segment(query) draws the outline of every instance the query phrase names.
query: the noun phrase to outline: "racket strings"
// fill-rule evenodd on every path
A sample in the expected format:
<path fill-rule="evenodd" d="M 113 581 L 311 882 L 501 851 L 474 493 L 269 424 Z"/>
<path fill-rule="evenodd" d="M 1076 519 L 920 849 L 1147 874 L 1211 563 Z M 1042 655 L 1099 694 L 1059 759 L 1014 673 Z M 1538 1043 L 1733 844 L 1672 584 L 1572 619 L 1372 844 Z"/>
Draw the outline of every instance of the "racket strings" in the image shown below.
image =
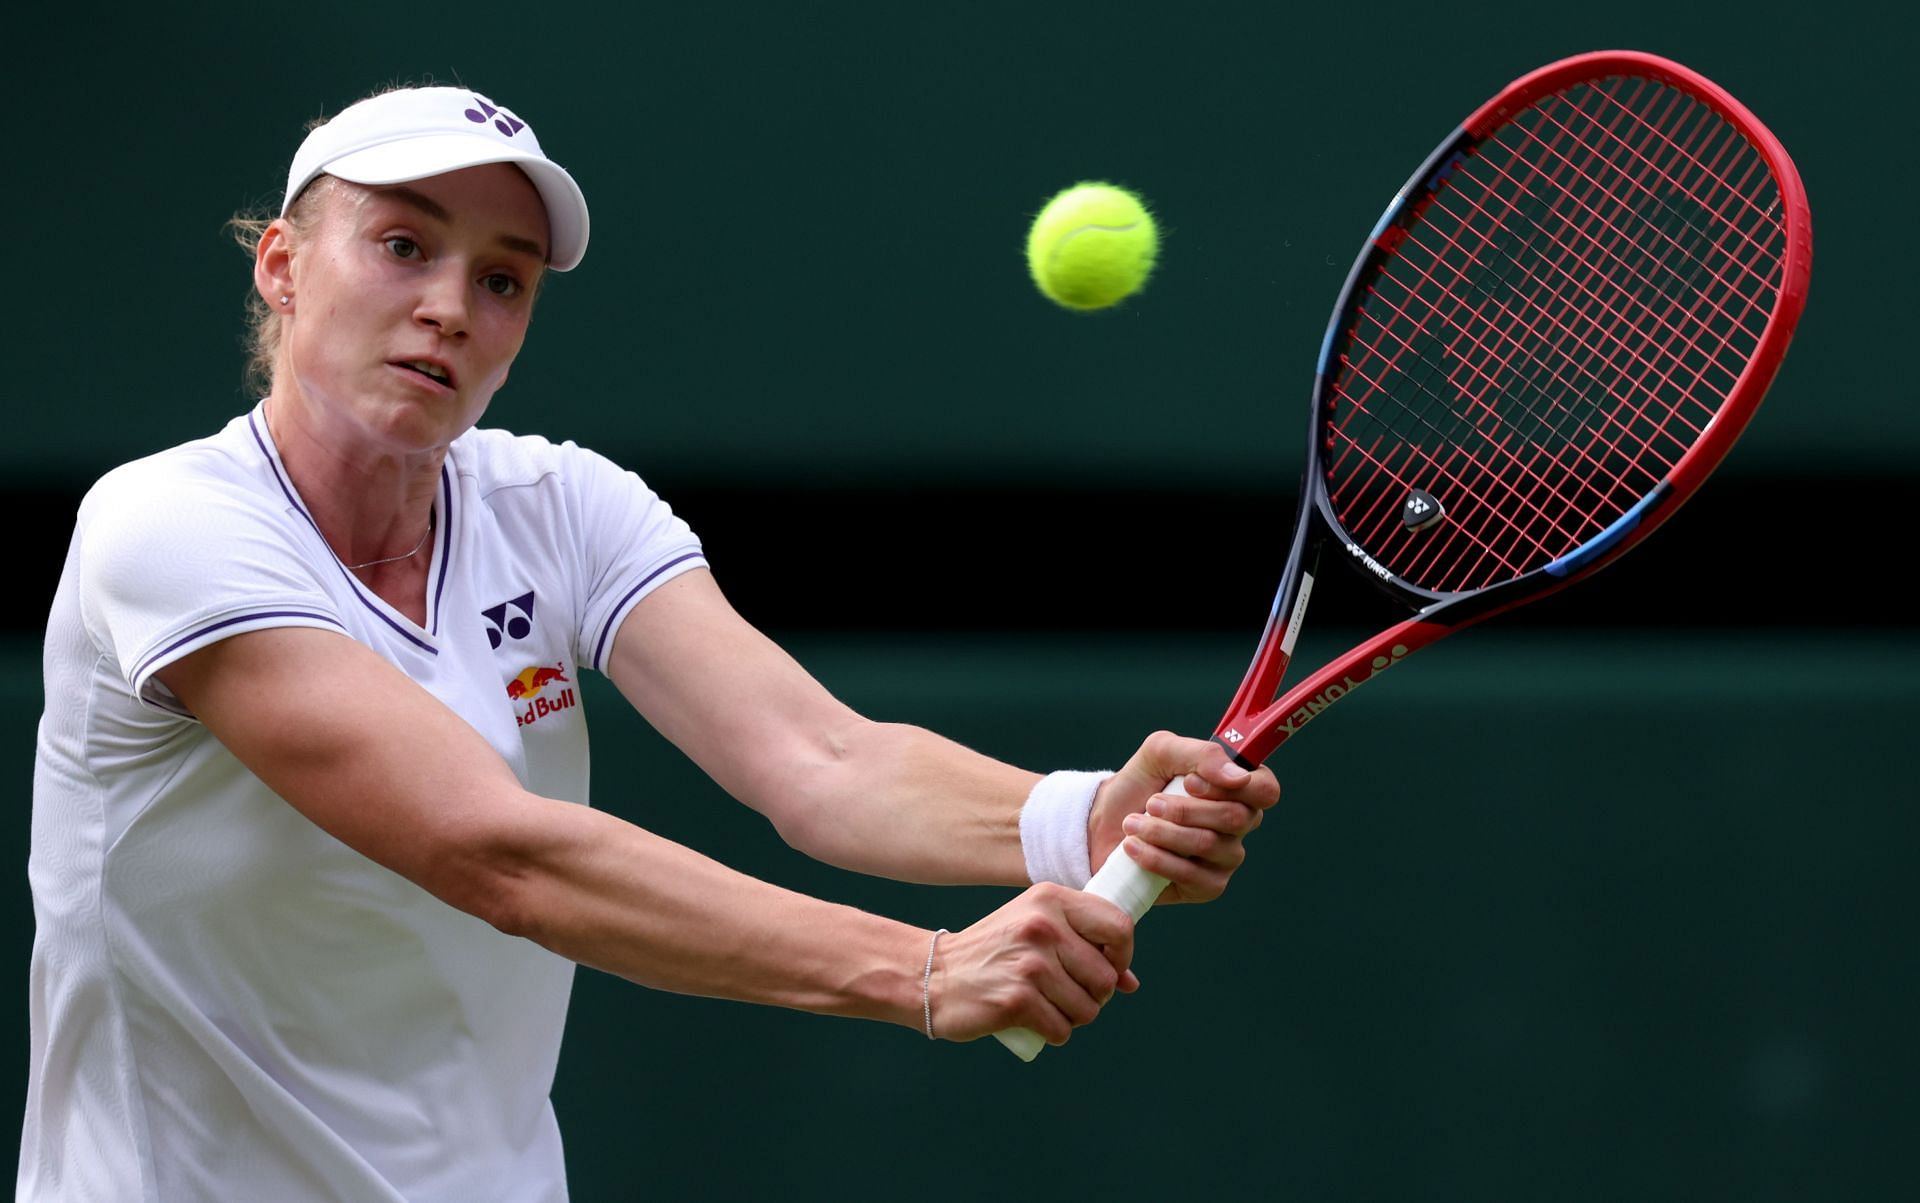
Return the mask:
<path fill-rule="evenodd" d="M 1767 263 L 1767 275 L 1775 277 L 1783 267 L 1784 242 L 1755 237 L 1755 230 L 1772 226 L 1779 201 L 1770 174 L 1766 175 L 1764 189 L 1748 189 L 1755 172 L 1764 172 L 1764 161 L 1756 154 L 1747 158 L 1748 167 L 1738 181 L 1729 182 L 1716 167 L 1725 152 L 1746 142 L 1739 132 L 1704 105 L 1697 105 L 1691 115 L 1705 130 L 1702 142 L 1705 146 L 1717 139 L 1721 146 L 1713 161 L 1702 164 L 1697 154 L 1667 135 L 1656 122 L 1646 125 L 1653 138 L 1673 153 L 1682 173 L 1678 178 L 1623 140 L 1619 144 L 1727 223 L 1752 222 L 1739 230 L 1756 264 Z M 1604 87 L 1591 87 L 1585 97 L 1596 106 L 1614 110 L 1623 119 L 1632 119 L 1635 111 Z M 1718 188 L 1725 194 L 1723 201 L 1713 202 L 1693 190 L 1698 187 Z M 1743 216 L 1728 215 L 1723 209 L 1732 204 L 1745 211 Z M 1695 226 L 1695 232 L 1705 237 L 1711 231 Z M 1551 107 L 1540 111 L 1551 120 Z"/>
<path fill-rule="evenodd" d="M 1758 151 L 1707 105 L 1676 89 L 1644 79 L 1613 78 L 1573 87 L 1535 103 L 1456 163 L 1447 179 L 1418 209 L 1360 297 L 1325 398 L 1327 488 L 1340 523 L 1368 553 L 1404 579 L 1438 593 L 1476 589 L 1525 573 L 1576 549 L 1615 521 L 1657 484 L 1706 430 L 1750 358 L 1776 302 L 1783 270 L 1784 229 L 1777 186 Z M 1447 521 L 1418 533 L 1401 521 L 1401 503 L 1416 486 L 1441 499 Z"/>
<path fill-rule="evenodd" d="M 1537 448 L 1541 444 L 1537 428 L 1543 425 L 1556 434 L 1562 433 L 1559 422 L 1553 417 L 1544 417 L 1536 407 L 1523 405 L 1524 413 L 1534 420 L 1535 431 L 1524 432 L 1526 441 Z M 1493 240 L 1489 245 L 1504 258 L 1508 269 L 1520 268 L 1532 277 L 1534 272 L 1527 270 L 1522 255 L 1515 252 L 1512 238 Z M 1590 289 L 1583 286 L 1581 300 L 1587 306 L 1589 318 L 1602 310 L 1609 311 L 1617 318 L 1619 309 Z M 1545 225 L 1523 210 L 1514 210 L 1525 223 L 1524 233 L 1530 235 L 1550 233 Z M 1560 349 L 1565 343 L 1572 328 L 1565 322 L 1556 320 L 1553 342 L 1554 349 Z M 1610 348 L 1589 341 L 1575 338 L 1584 351 L 1593 356 L 1607 356 Z M 1557 382 L 1563 385 L 1570 383 L 1565 373 L 1543 356 L 1540 361 L 1554 376 Z M 1557 161 L 1550 156 L 1546 161 L 1556 173 L 1571 161 L 1561 154 Z M 1573 365 L 1590 378 L 1591 382 L 1598 383 L 1598 373 L 1586 365 L 1577 362 Z M 1529 484 L 1536 494 L 1542 482 L 1540 475 L 1529 466 Z M 1602 216 L 1588 204 L 1586 218 L 1582 224 L 1583 233 L 1591 227 L 1593 217 Z M 1612 478 L 1615 483 L 1622 483 L 1620 471 L 1603 469 L 1604 474 Z M 1503 282 L 1511 283 L 1511 270 L 1502 270 L 1497 275 Z M 1562 251 L 1570 249 L 1564 240 L 1556 237 L 1551 239 Z M 1598 462 L 1589 451 L 1583 457 L 1589 461 L 1589 467 Z M 1533 495 L 1523 491 L 1521 497 L 1524 502 L 1532 503 Z M 1531 383 L 1537 386 L 1539 382 L 1539 372 L 1532 374 Z M 1476 205 L 1482 214 L 1486 213 L 1486 206 Z M 1516 195 L 1522 195 L 1531 189 L 1522 188 Z M 1528 236 L 1525 243 L 1530 244 L 1536 240 Z M 1525 250 L 1536 250 L 1532 245 L 1526 245 Z M 1571 412 L 1562 408 L 1561 415 Z M 1559 268 L 1563 264 L 1555 262 L 1554 267 Z M 1633 482 L 1642 486 L 1648 482 Z M 1512 180 L 1512 175 L 1508 172 L 1507 179 Z M 1572 194 L 1577 198 L 1580 194 L 1576 191 Z M 1644 283 L 1644 273 L 1638 273 L 1641 277 Z M 1458 347 L 1450 348 L 1457 353 Z"/>
<path fill-rule="evenodd" d="M 1496 241 L 1489 245 L 1494 247 L 1494 249 L 1500 249 L 1509 265 L 1521 265 L 1521 257 L 1509 249 L 1504 246 L 1500 246 L 1500 242 Z M 1559 163 L 1553 163 L 1554 159 L 1548 159 L 1549 163 L 1552 163 L 1554 167 L 1559 167 L 1559 169 L 1563 169 L 1571 159 L 1567 159 L 1566 155 L 1561 155 L 1561 160 Z M 1530 226 L 1532 226 L 1532 232 L 1539 232 L 1545 228 L 1544 223 L 1540 223 L 1540 221 L 1530 221 Z M 1588 205 L 1588 209 L 1590 209 L 1590 213 L 1588 213 L 1588 224 L 1592 223 L 1592 217 L 1597 214 L 1592 207 L 1592 205 Z M 1601 353 L 1601 349 L 1591 344 L 1593 343 L 1588 343 L 1587 349 L 1593 353 Z M 1555 376 L 1564 383 L 1568 381 L 1563 372 L 1555 372 Z M 1534 484 L 1537 488 L 1540 483 L 1538 479 L 1538 474 L 1534 474 Z M 1480 205 L 1480 210 L 1482 213 L 1486 213 L 1486 208 L 1484 205 Z M 1527 439 L 1535 445 L 1538 445 L 1538 439 Z M 1611 307 L 1611 305 L 1604 305 L 1609 309 L 1615 309 L 1615 313 L 1617 313 L 1617 307 Z M 1541 415 L 1537 411 L 1531 414 L 1536 418 Z M 1509 272 L 1501 272 L 1501 276 L 1509 276 Z M 1592 290 L 1585 290 L 1592 298 Z M 1587 177 L 1592 179 L 1592 173 L 1586 173 Z M 1565 324 L 1561 324 L 1561 330 L 1565 331 Z M 1619 479 L 1619 475 L 1615 471 L 1614 477 Z M 1561 246 L 1565 247 L 1565 242 L 1561 242 Z M 1642 272 L 1642 280 L 1644 280 L 1644 272 Z M 1428 280 L 1433 277 L 1428 274 Z M 1522 501 L 1528 501 L 1525 496 Z M 1509 174 L 1509 178 L 1513 178 L 1510 172 Z M 1578 192 L 1573 195 L 1578 197 Z M 1479 341 L 1484 345 L 1484 340 Z M 1455 347 L 1455 351 L 1457 351 L 1457 347 Z M 1588 457 L 1588 459 L 1592 459 L 1592 457 Z"/>
<path fill-rule="evenodd" d="M 1426 457 L 1428 466 L 1449 477 L 1453 484 L 1466 484 L 1458 473 L 1462 466 L 1458 461 L 1464 458 L 1467 462 L 1464 467 L 1476 475 L 1485 475 L 1487 466 L 1446 432 L 1443 438 L 1452 452 L 1446 461 Z M 1408 376 L 1414 387 L 1431 399 L 1438 401 L 1442 398 L 1430 385 L 1430 377 L 1439 366 L 1430 358 L 1424 356 L 1392 326 L 1388 325 L 1381 330 L 1383 335 L 1397 344 L 1400 352 L 1409 352 L 1428 369 L 1422 374 Z M 1461 532 L 1486 554 L 1495 558 L 1503 568 L 1515 573 L 1522 570 L 1496 548 L 1474 538 L 1471 528 L 1463 527 Z M 1548 524 L 1556 523 L 1556 517 L 1540 507 L 1531 491 L 1520 494 L 1520 503 L 1534 511 L 1533 516 Z M 1417 327 L 1419 322 L 1376 288 L 1369 295 L 1387 306 L 1410 327 Z M 1539 442 L 1530 432 L 1520 431 L 1510 418 L 1496 410 L 1489 410 L 1489 416 L 1537 447 Z M 1467 303 L 1451 287 L 1423 271 L 1422 282 L 1431 285 L 1457 304 Z M 1513 366 L 1501 350 L 1472 332 L 1468 332 L 1478 346 L 1508 367 Z M 1367 526 L 1380 519 L 1379 508 L 1389 500 L 1384 493 L 1376 499 L 1375 509 L 1360 515 L 1356 525 Z M 1529 537 L 1525 528 L 1517 527 L 1514 533 L 1531 542 L 1535 550 L 1546 552 L 1545 544 Z M 1412 417 L 1430 429 L 1436 429 L 1423 411 L 1408 408 Z M 1387 387 L 1384 381 L 1366 377 L 1364 371 L 1356 369 L 1369 385 L 1384 392 Z M 1533 471 L 1532 464 L 1522 464 L 1538 486 L 1548 483 Z M 1515 256 L 1506 253 L 1505 258 L 1511 264 L 1520 262 Z M 1450 352 L 1458 352 L 1457 341 L 1446 349 Z M 1485 377 L 1484 369 L 1469 362 L 1468 366 L 1476 368 Z M 1529 410 L 1531 417 L 1539 418 L 1538 412 Z M 1424 454 L 1421 449 L 1415 448 L 1417 454 Z"/>
<path fill-rule="evenodd" d="M 1574 449 L 1574 457 L 1557 459 L 1554 466 L 1575 467 L 1620 489 L 1644 494 L 1652 479 L 1628 479 L 1629 468 L 1607 461 L 1588 444 L 1571 439 L 1567 420 L 1578 415 L 1563 405 L 1544 413 L 1532 404 L 1519 407 L 1529 424 L 1501 419 L 1515 437 L 1535 450 L 1531 458 L 1519 461 L 1526 477 L 1517 495 L 1520 504 L 1534 511 L 1530 516 L 1582 540 L 1602 528 L 1592 520 L 1593 504 L 1605 498 L 1581 495 L 1590 485 L 1580 472 L 1565 474 L 1578 491 L 1570 497 L 1549 481 L 1539 464 L 1546 443 Z M 1511 284 L 1514 271 L 1527 276 L 1529 285 L 1539 285 L 1541 274 L 1527 264 L 1527 253 L 1539 250 L 1534 244 L 1543 236 L 1560 252 L 1551 266 L 1560 272 L 1574 247 L 1523 209 L 1509 205 L 1503 214 L 1493 215 L 1478 199 L 1466 196 L 1474 212 L 1466 215 L 1450 209 L 1454 216 L 1468 222 L 1476 217 L 1489 218 L 1500 235 L 1487 242 L 1485 250 L 1496 253 L 1502 265 L 1495 274 L 1502 283 Z M 1571 323 L 1548 314 L 1551 327 L 1548 351 L 1564 353 L 1570 339 L 1590 358 L 1613 358 L 1624 351 L 1631 361 L 1608 365 L 1631 376 L 1640 368 L 1653 371 L 1658 365 L 1631 344 L 1615 337 L 1610 348 L 1608 322 L 1616 327 L 1623 318 L 1619 305 L 1575 276 L 1577 303 L 1592 318 L 1604 318 L 1599 339 L 1584 339 Z M 1548 354 L 1534 356 L 1535 370 L 1524 373 L 1522 396 L 1554 395 L 1543 388 L 1542 375 L 1550 377 L 1559 396 L 1581 387 L 1605 387 L 1599 371 L 1589 363 L 1571 359 L 1565 367 Z M 1503 373 L 1520 371 L 1509 349 L 1475 337 L 1478 362 L 1470 350 L 1461 360 L 1486 385 L 1497 389 L 1501 381 L 1487 366 L 1494 362 Z M 1660 461 L 1670 465 L 1705 425 L 1675 414 L 1689 439 L 1675 439 Z M 1546 516 L 1542 507 L 1554 500 L 1569 503 L 1561 508 L 1588 519 L 1578 527 L 1567 527 Z M 1571 192 L 1584 211 L 1579 232 L 1590 233 L 1595 219 L 1606 220 L 1576 189 Z M 1651 284 L 1644 270 L 1614 254 L 1615 268 L 1643 285 Z M 1549 142 L 1546 149 L 1556 152 L 1543 160 L 1555 172 L 1573 163 Z M 1526 313 L 1499 306 L 1502 317 L 1525 329 Z M 1616 226 L 1597 245 L 1610 254 L 1620 235 Z M 1643 440 L 1635 451 L 1642 461 L 1661 454 L 1649 443 Z M 1538 309 L 1539 287 L 1518 294 Z M 1515 565 L 1502 555 L 1496 566 L 1510 575 Z M 1441 541 L 1427 542 L 1429 559 L 1443 550 Z M 1550 554 L 1554 550 L 1531 538 L 1532 548 Z M 1659 317 L 1668 330 L 1678 333 L 1678 327 L 1663 315 Z M 1501 225 L 1508 218 L 1523 223 L 1510 230 Z M 1513 194 L 1519 197 L 1533 190 L 1521 185 Z M 1586 379 L 1577 381 L 1569 378 L 1568 367 Z M 1462 355 L 1457 343 L 1448 347 L 1449 354 Z M 1595 437 L 1606 438 L 1606 429 L 1595 427 Z M 1621 434 L 1631 441 L 1633 431 L 1623 426 Z M 1515 235 L 1524 236 L 1524 244 L 1515 249 Z M 1594 183 L 1590 173 L 1580 172 L 1588 184 Z M 1490 295 L 1492 291 L 1482 286 L 1480 292 Z M 1490 256 L 1479 252 L 1482 263 Z M 1489 568 L 1484 562 L 1472 567 Z"/>
<path fill-rule="evenodd" d="M 1628 243 L 1630 254 L 1623 256 L 1612 248 L 1621 238 L 1621 231 L 1611 228 L 1608 241 L 1599 248 L 1638 284 L 1650 287 L 1679 302 L 1687 295 L 1672 290 L 1686 261 L 1695 265 L 1686 287 L 1698 290 L 1699 299 L 1720 305 L 1720 312 L 1707 316 L 1733 319 L 1721 331 L 1728 337 L 1740 330 L 1742 321 L 1758 316 L 1762 328 L 1767 312 L 1760 307 L 1761 291 L 1777 288 L 1779 257 L 1767 254 L 1774 268 L 1765 274 L 1747 270 L 1742 280 L 1729 281 L 1723 271 L 1726 266 L 1743 267 L 1739 260 L 1726 256 L 1721 242 L 1728 233 L 1739 234 L 1751 243 L 1753 239 L 1730 218 L 1718 225 L 1718 231 L 1702 229 L 1696 219 L 1655 193 L 1652 200 L 1696 237 L 1688 243 L 1661 229 L 1671 247 L 1683 260 L 1673 265 L 1676 270 L 1660 273 L 1660 262 L 1651 251 L 1641 250 Z M 1683 330 L 1668 313 L 1653 312 L 1662 332 L 1695 349 L 1705 329 Z M 1738 296 L 1741 302 L 1737 309 L 1713 298 L 1716 283 L 1725 289 L 1727 298 Z M 1718 257 L 1697 253 L 1701 241 L 1712 237 L 1722 255 Z M 1642 353 L 1635 356 L 1650 369 L 1659 366 L 1652 357 Z M 1612 310 L 1610 317 L 1625 323 L 1628 316 Z M 1757 157 L 1749 163 L 1749 174 L 1760 165 Z M 1685 195 L 1706 204 L 1688 188 Z M 1593 215 L 1606 223 L 1605 215 L 1594 209 Z M 1672 183 L 1672 177 L 1662 170 L 1662 177 Z M 1623 143 L 1624 149 L 1639 154 L 1631 146 Z M 1738 138 L 1729 128 L 1728 139 Z M 1734 379 L 1730 375 L 1725 384 L 1730 387 Z M 1582 288 L 1590 296 L 1595 295 L 1590 288 Z M 1736 190 L 1731 196 L 1744 200 Z M 1699 279 L 1703 272 L 1712 280 Z M 1715 209 L 1716 216 L 1728 216 Z M 1583 177 L 1587 173 L 1575 167 Z M 1550 111 L 1546 119 L 1554 120 Z M 1721 154 L 1728 148 L 1723 144 Z"/>

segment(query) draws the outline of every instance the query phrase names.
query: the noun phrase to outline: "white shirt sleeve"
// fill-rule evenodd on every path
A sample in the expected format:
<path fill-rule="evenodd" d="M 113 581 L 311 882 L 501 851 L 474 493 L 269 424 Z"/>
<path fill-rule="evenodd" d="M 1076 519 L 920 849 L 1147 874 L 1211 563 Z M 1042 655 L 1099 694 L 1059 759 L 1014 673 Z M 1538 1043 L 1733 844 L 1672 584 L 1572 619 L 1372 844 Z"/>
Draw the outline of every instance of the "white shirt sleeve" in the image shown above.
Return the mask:
<path fill-rule="evenodd" d="M 110 474 L 82 502 L 77 529 L 81 614 L 91 640 L 114 662 L 136 698 L 175 715 L 188 713 L 152 674 L 191 653 L 235 634 L 272 627 L 301 626 L 346 631 L 336 609 L 301 552 L 303 541 L 289 523 L 300 516 L 279 511 L 245 484 L 181 471 L 178 465 L 144 461 Z"/>
<path fill-rule="evenodd" d="M 576 636 L 579 662 L 604 673 L 614 634 L 630 609 L 648 594 L 676 576 L 707 564 L 700 542 L 685 522 L 635 475 L 598 454 L 569 443 L 562 446 L 566 478 L 579 503 L 578 553 L 585 593 L 581 627 Z"/>

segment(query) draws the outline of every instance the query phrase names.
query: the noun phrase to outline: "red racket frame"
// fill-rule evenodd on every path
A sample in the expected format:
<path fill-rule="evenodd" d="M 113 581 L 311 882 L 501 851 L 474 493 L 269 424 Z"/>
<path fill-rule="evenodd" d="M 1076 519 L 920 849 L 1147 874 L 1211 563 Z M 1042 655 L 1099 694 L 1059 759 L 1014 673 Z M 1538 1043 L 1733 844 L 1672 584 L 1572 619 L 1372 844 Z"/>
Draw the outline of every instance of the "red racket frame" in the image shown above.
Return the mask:
<path fill-rule="evenodd" d="M 1384 213 L 1350 271 L 1323 341 L 1314 391 L 1312 424 L 1299 514 L 1285 572 L 1259 648 L 1214 737 L 1245 767 L 1255 767 L 1325 708 L 1401 659 L 1460 629 L 1563 588 L 1609 564 L 1665 522 L 1720 463 L 1744 429 L 1777 372 L 1805 304 L 1811 261 L 1811 219 L 1804 187 L 1787 151 L 1748 109 L 1721 87 L 1680 64 L 1640 51 L 1605 51 L 1574 56 L 1524 75 L 1478 109 L 1426 159 Z M 1626 516 L 1573 552 L 1507 582 L 1460 593 L 1432 593 L 1398 577 L 1355 546 L 1332 511 L 1320 457 L 1336 347 L 1363 288 L 1398 243 L 1386 233 L 1434 192 L 1455 154 L 1469 153 L 1541 98 L 1584 82 L 1617 76 L 1648 78 L 1687 94 L 1725 119 L 1762 155 L 1779 189 L 1787 236 L 1776 303 L 1747 364 L 1699 438 Z M 1291 659 L 1285 628 L 1302 620 L 1301 588 L 1327 540 L 1346 545 L 1361 573 L 1419 613 L 1341 654 L 1276 699 Z"/>

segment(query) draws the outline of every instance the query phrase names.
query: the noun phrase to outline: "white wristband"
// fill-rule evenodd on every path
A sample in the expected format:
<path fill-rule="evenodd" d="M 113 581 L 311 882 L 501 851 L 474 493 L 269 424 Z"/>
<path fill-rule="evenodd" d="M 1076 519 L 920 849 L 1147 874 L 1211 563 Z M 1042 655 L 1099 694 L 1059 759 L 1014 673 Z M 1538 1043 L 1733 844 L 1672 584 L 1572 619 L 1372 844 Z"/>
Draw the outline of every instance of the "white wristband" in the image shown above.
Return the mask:
<path fill-rule="evenodd" d="M 1021 841 L 1027 870 L 1032 883 L 1052 882 L 1083 889 L 1092 876 L 1088 838 L 1089 815 L 1098 787 L 1113 774 L 1109 771 L 1058 771 L 1045 776 L 1033 788 L 1019 815 Z"/>

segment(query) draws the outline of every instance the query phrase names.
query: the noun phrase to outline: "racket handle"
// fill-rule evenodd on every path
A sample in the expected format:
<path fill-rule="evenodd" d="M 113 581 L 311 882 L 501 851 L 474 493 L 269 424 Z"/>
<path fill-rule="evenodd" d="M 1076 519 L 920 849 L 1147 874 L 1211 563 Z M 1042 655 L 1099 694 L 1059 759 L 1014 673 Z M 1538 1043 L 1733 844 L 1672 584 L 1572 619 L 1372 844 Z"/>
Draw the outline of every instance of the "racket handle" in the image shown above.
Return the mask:
<path fill-rule="evenodd" d="M 1120 907 L 1137 923 L 1151 907 L 1168 884 L 1168 879 L 1143 868 L 1117 845 L 1084 889 Z M 1023 1061 L 1031 1062 L 1045 1046 L 1045 1040 L 1037 1033 L 1025 1028 L 1012 1028 L 996 1032 L 994 1037 Z M 1183 777 L 1172 782 L 1161 793 L 1187 797 Z"/>

